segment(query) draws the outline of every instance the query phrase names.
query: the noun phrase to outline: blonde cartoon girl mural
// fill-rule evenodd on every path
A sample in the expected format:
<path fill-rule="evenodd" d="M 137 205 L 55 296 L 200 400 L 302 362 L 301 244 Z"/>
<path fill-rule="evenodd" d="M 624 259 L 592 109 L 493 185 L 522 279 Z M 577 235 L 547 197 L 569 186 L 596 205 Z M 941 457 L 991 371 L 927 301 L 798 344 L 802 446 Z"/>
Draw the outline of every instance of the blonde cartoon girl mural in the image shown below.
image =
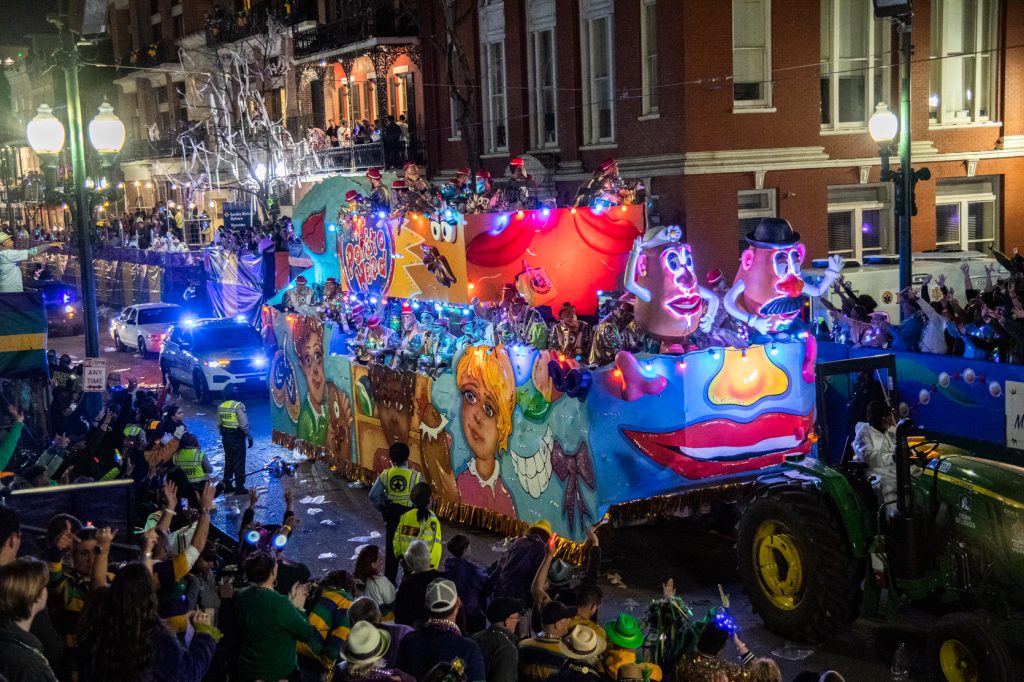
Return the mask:
<path fill-rule="evenodd" d="M 320 446 L 324 444 L 328 425 L 327 412 L 325 408 L 326 382 L 324 363 L 323 325 L 318 317 L 300 316 L 294 321 L 293 338 L 293 346 L 300 369 L 305 379 L 307 389 L 305 402 L 301 406 L 298 422 L 298 439 Z"/>
<path fill-rule="evenodd" d="M 489 509 L 513 518 L 517 516 L 512 496 L 501 479 L 499 458 L 500 451 L 507 451 L 513 423 L 513 415 L 516 405 L 516 384 L 512 366 L 504 347 L 500 345 L 494 348 L 471 347 L 464 352 L 456 367 L 456 382 L 461 402 L 460 419 L 463 436 L 473 456 L 467 461 L 467 469 L 457 476 L 456 485 L 462 504 Z"/>

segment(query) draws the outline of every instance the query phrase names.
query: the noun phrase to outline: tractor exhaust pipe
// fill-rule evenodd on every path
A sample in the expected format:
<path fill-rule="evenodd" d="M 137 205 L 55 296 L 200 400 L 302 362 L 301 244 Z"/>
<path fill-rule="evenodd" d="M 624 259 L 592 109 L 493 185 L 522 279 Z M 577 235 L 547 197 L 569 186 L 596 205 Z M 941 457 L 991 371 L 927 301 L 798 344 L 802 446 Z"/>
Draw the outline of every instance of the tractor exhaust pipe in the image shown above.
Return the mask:
<path fill-rule="evenodd" d="M 909 419 L 901 419 L 896 428 L 896 452 L 895 460 L 897 479 L 897 510 L 891 521 L 891 527 L 889 537 L 889 551 L 892 570 L 896 578 L 913 579 L 922 577 L 925 573 L 926 535 L 924 513 L 915 506 L 913 491 L 913 483 L 910 470 L 910 451 L 906 436 L 913 426 Z"/>

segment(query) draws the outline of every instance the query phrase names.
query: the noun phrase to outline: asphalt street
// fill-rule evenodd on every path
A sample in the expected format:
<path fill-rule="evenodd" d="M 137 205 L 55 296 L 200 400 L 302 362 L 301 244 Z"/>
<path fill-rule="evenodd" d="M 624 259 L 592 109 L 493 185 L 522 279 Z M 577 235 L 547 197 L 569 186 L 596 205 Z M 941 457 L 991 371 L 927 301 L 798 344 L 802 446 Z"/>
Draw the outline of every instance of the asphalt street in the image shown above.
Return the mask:
<path fill-rule="evenodd" d="M 599 535 L 603 552 L 602 587 L 605 597 L 600 616 L 610 621 L 618 611 L 627 611 L 642 619 L 651 600 L 661 595 L 661 583 L 671 576 L 679 593 L 698 615 L 719 603 L 718 584 L 731 596 L 731 609 L 740 627 L 740 636 L 756 654 L 774 657 L 788 680 L 804 669 L 821 671 L 833 668 L 843 673 L 848 681 L 887 681 L 892 653 L 900 641 L 909 641 L 913 651 L 921 652 L 924 637 L 919 629 L 893 629 L 859 621 L 843 636 L 823 647 L 785 641 L 766 630 L 746 598 L 736 571 L 732 537 L 700 519 L 669 519 L 629 528 L 601 528 Z M 285 552 L 291 559 L 307 564 L 315 577 L 332 568 L 352 568 L 357 549 L 367 541 L 382 544 L 383 522 L 367 500 L 367 488 L 347 481 L 327 469 L 271 442 L 269 401 L 266 395 L 244 397 L 256 441 L 248 456 L 248 471 L 258 471 L 247 480 L 265 491 L 257 509 L 257 518 L 278 523 L 282 509 L 283 486 L 291 486 L 302 522 Z M 175 399 L 187 413 L 187 423 L 220 472 L 223 465 L 223 452 L 216 426 L 216 406 L 196 404 L 194 393 L 185 386 Z M 101 348 L 111 370 L 136 376 L 142 386 L 156 386 L 161 378 L 156 359 L 116 351 L 102 324 Z M 444 524 L 446 538 L 459 531 L 471 537 L 471 557 L 485 566 L 496 559 L 507 540 L 492 533 Z M 214 522 L 234 534 L 246 502 L 245 496 L 219 497 Z M 260 469 L 276 455 L 298 463 L 295 478 L 275 478 Z M 84 355 L 83 337 L 50 338 L 50 347 L 79 361 Z M 736 655 L 731 642 L 724 654 Z M 917 671 L 916 679 L 927 679 L 922 671 Z"/>

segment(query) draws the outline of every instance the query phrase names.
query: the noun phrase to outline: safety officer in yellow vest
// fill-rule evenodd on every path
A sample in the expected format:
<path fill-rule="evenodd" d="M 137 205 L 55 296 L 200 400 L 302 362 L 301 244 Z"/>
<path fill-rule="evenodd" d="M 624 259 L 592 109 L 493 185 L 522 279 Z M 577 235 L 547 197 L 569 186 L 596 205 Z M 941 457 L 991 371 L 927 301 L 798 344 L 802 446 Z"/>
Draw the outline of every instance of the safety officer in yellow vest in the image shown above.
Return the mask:
<path fill-rule="evenodd" d="M 179 449 L 173 456 L 173 462 L 184 474 L 193 490 L 200 491 L 213 472 L 213 468 L 208 457 L 199 446 L 196 436 L 190 432 L 186 432 L 180 439 Z M 193 498 L 189 491 L 183 491 L 182 498 L 189 499 Z"/>
<path fill-rule="evenodd" d="M 401 517 L 412 508 L 410 494 L 412 490 L 421 480 L 419 473 L 407 466 L 410 453 L 408 445 L 404 443 L 393 443 L 389 449 L 389 457 L 393 465 L 381 473 L 375 481 L 369 493 L 370 503 L 381 512 L 385 522 L 385 575 L 393 584 L 396 580 L 398 571 L 398 561 L 394 551 L 393 539 Z"/>
<path fill-rule="evenodd" d="M 224 401 L 218 407 L 219 424 L 225 459 L 223 478 L 225 492 L 239 494 L 247 494 L 245 486 L 246 448 L 254 445 L 244 404 L 237 400 L 237 388 L 229 385 L 223 392 Z"/>
<path fill-rule="evenodd" d="M 409 497 L 414 507 L 402 515 L 393 538 L 393 550 L 397 559 L 403 557 L 411 542 L 418 540 L 423 541 L 430 550 L 431 568 L 438 569 L 442 552 L 442 538 L 440 522 L 430 507 L 431 497 L 431 489 L 429 483 L 419 482 L 413 488 Z M 408 575 L 408 567 L 405 574 Z"/>

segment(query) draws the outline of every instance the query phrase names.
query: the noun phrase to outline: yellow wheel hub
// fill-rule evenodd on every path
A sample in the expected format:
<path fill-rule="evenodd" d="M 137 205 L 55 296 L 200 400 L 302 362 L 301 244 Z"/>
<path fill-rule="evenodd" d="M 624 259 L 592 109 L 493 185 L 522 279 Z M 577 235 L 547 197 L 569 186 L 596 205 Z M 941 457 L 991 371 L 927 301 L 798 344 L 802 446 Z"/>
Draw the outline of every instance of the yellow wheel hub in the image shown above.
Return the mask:
<path fill-rule="evenodd" d="M 788 611 L 795 609 L 802 598 L 804 586 L 803 563 L 794 536 L 784 524 L 774 520 L 762 522 L 755 533 L 753 549 L 753 557 L 759 580 L 763 591 L 775 607 Z"/>
<path fill-rule="evenodd" d="M 974 657 L 968 646 L 956 639 L 948 639 L 942 643 L 939 652 L 939 661 L 945 679 L 949 682 L 979 682 L 978 668 Z"/>

